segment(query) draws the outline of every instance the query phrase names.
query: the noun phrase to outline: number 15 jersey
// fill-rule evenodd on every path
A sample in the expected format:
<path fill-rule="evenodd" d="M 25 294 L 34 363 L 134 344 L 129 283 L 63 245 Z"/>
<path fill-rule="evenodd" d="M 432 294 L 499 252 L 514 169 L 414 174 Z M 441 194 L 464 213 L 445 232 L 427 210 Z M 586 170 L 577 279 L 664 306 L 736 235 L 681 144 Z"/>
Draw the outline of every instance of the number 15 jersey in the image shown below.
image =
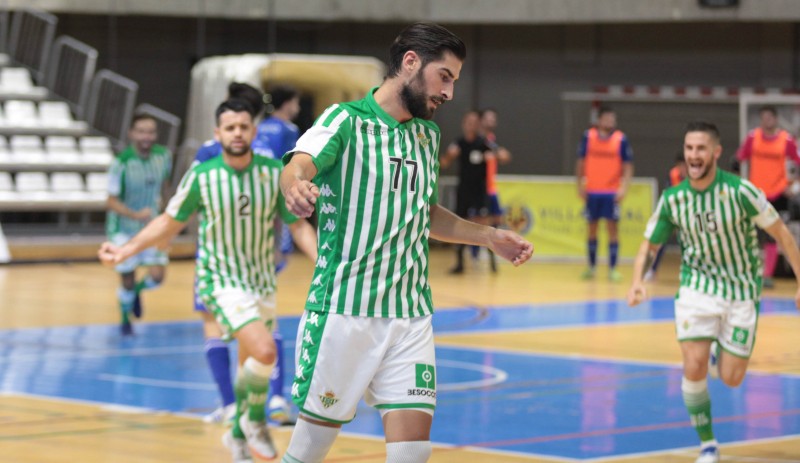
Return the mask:
<path fill-rule="evenodd" d="M 755 227 L 767 228 L 778 220 L 779 216 L 762 192 L 751 183 L 731 173 L 719 169 L 712 184 L 703 191 L 694 190 L 687 179 L 664 191 L 654 212 L 647 225 L 644 237 L 654 244 L 665 244 L 673 230 L 677 230 L 682 252 L 680 276 L 680 285 L 728 300 L 758 300 L 760 296 L 762 265 Z"/>
<path fill-rule="evenodd" d="M 373 96 L 374 88 L 363 100 L 330 106 L 298 141 L 295 149 L 283 156 L 286 164 L 296 152 L 309 153 L 318 172 L 313 180 L 322 193 L 316 204 L 318 217 L 319 255 L 306 304 L 307 310 L 358 316 L 389 318 L 406 318 L 432 314 L 433 307 L 428 279 L 428 240 L 430 224 L 430 204 L 437 204 L 440 132 L 435 123 L 417 118 L 401 123 L 392 118 L 378 105 Z"/>

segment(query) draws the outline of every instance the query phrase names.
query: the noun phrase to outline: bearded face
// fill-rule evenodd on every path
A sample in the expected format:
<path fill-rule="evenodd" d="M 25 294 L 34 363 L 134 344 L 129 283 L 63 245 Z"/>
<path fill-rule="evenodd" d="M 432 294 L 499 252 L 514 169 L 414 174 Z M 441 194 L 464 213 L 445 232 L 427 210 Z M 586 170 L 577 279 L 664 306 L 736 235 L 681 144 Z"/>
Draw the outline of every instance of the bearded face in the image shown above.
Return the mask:
<path fill-rule="evenodd" d="M 429 95 L 427 91 L 427 82 L 423 73 L 425 68 L 421 68 L 410 81 L 403 84 L 400 92 L 400 96 L 404 106 L 413 117 L 429 120 L 433 118 L 436 109 L 446 101 L 441 95 Z"/>

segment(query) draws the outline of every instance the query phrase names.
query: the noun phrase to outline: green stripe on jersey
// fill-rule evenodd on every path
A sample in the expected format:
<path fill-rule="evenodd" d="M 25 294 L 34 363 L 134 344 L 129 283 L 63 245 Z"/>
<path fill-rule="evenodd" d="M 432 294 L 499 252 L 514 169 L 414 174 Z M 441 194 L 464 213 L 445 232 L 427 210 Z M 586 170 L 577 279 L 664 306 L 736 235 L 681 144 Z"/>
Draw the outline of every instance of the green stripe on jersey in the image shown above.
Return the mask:
<path fill-rule="evenodd" d="M 217 288 L 238 288 L 258 294 L 268 294 L 274 292 L 276 283 L 273 246 L 274 238 L 273 221 L 278 211 L 286 223 L 292 223 L 297 219 L 286 211 L 278 184 L 281 167 L 280 161 L 256 155 L 249 166 L 241 171 L 237 171 L 225 164 L 223 155 L 193 167 L 185 174 L 175 195 L 167 207 L 166 213 L 180 221 L 187 221 L 193 212 L 200 211 L 197 264 L 198 288 L 201 295 L 210 295 Z"/>
<path fill-rule="evenodd" d="M 405 318 L 432 314 L 433 307 L 428 279 L 428 241 L 430 222 L 430 206 L 436 198 L 439 164 L 440 131 L 434 122 L 415 118 L 404 123 L 397 122 L 378 105 L 370 92 L 363 100 L 330 106 L 298 141 L 295 149 L 283 158 L 286 163 L 296 151 L 310 154 L 318 171 L 314 181 L 320 188 L 321 195 L 317 204 L 319 223 L 319 255 L 306 306 L 308 310 L 381 318 Z"/>
<path fill-rule="evenodd" d="M 166 147 L 159 145 L 153 145 L 149 156 L 145 158 L 140 157 L 131 145 L 117 155 L 109 169 L 109 195 L 117 197 L 125 206 L 134 211 L 138 211 L 145 208 L 151 208 L 153 218 L 160 212 L 161 193 L 164 182 L 170 178 L 172 167 L 172 154 Z M 112 236 L 118 233 L 123 233 L 133 236 L 146 226 L 146 222 L 122 216 L 110 210 L 107 215 L 106 230 L 108 235 Z"/>
<path fill-rule="evenodd" d="M 749 182 L 733 174 L 718 169 L 714 182 L 705 191 L 697 191 L 690 187 L 688 180 L 664 191 L 645 231 L 645 238 L 656 245 L 665 243 L 673 230 L 677 230 L 682 252 L 680 284 L 704 293 L 721 297 L 727 300 L 758 300 L 760 296 L 762 265 L 756 230 L 756 218 L 774 214 L 774 210 L 762 193 Z"/>

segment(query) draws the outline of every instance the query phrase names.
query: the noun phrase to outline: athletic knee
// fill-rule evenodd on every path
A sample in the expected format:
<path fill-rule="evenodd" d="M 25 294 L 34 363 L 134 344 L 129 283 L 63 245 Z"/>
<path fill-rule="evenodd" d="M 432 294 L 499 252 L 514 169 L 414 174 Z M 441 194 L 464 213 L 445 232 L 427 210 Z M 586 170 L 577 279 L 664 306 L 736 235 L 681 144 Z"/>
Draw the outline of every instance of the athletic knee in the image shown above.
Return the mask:
<path fill-rule="evenodd" d="M 276 363 L 277 357 L 276 350 L 274 344 L 270 343 L 263 343 L 258 346 L 250 352 L 250 357 L 252 358 L 261 364 L 266 365 L 272 366 Z"/>
<path fill-rule="evenodd" d="M 745 371 L 741 371 L 737 369 L 732 371 L 720 371 L 720 378 L 723 382 L 725 384 L 730 387 L 736 387 L 740 386 L 743 381 L 745 377 Z"/>

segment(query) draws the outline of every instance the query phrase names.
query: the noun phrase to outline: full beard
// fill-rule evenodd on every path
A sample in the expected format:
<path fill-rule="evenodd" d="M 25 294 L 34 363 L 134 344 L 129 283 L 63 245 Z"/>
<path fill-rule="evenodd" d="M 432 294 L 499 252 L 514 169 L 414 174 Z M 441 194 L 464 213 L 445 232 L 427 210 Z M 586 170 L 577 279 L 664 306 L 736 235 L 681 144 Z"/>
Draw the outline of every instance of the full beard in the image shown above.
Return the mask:
<path fill-rule="evenodd" d="M 413 117 L 429 120 L 433 118 L 436 109 L 429 108 L 428 103 L 429 99 L 424 90 L 425 86 L 425 80 L 420 71 L 410 83 L 403 84 L 400 93 L 401 100 L 404 106 Z"/>
<path fill-rule="evenodd" d="M 233 157 L 242 157 L 246 155 L 250 151 L 250 147 L 245 145 L 241 148 L 234 148 L 230 145 L 226 146 L 223 146 L 223 149 L 226 154 Z"/>

